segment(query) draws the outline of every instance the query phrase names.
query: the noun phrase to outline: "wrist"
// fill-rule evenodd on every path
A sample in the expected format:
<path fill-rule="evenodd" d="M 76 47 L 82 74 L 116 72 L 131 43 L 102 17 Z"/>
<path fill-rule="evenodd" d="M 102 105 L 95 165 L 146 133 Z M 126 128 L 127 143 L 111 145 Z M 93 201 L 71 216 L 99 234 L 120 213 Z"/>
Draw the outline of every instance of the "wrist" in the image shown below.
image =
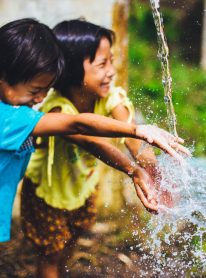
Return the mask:
<path fill-rule="evenodd" d="M 136 138 L 141 139 L 145 141 L 146 137 L 147 132 L 148 134 L 148 130 L 145 128 L 151 125 L 136 125 Z"/>
<path fill-rule="evenodd" d="M 138 139 L 142 139 L 142 135 L 140 129 L 141 129 L 139 125 L 136 125 L 135 133 L 135 137 Z"/>
<path fill-rule="evenodd" d="M 134 162 L 133 161 L 129 167 L 129 169 L 127 173 L 129 174 L 127 175 L 133 179 L 134 176 L 136 176 L 137 170 L 138 172 L 141 167 L 139 166 Z"/>
<path fill-rule="evenodd" d="M 145 159 L 139 162 L 140 166 L 144 168 L 145 169 L 151 167 L 155 167 L 160 163 L 158 162 L 160 161 L 156 160 Z"/>

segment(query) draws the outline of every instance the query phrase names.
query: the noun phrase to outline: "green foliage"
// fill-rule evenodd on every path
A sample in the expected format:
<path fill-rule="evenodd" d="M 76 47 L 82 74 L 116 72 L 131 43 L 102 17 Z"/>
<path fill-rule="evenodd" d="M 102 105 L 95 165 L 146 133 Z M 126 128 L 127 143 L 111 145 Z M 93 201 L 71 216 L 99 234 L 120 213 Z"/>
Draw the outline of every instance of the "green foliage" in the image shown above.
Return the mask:
<path fill-rule="evenodd" d="M 133 102 L 136 108 L 145 116 L 147 123 L 157 123 L 159 127 L 166 128 L 168 127 L 166 107 L 164 103 L 164 94 L 162 82 L 162 71 L 160 62 L 157 57 L 158 48 L 156 32 L 153 20 L 152 13 L 150 6 L 146 3 L 132 2 L 131 4 L 129 22 L 129 76 L 130 98 Z M 206 138 L 205 128 L 206 116 L 206 96 L 205 92 L 206 80 L 206 73 L 200 69 L 198 62 L 189 64 L 188 60 L 182 58 L 181 54 L 184 50 L 179 43 L 179 38 L 181 38 L 183 30 L 178 25 L 178 15 L 171 10 L 164 10 L 163 15 L 165 32 L 170 50 L 170 70 L 173 81 L 172 89 L 173 91 L 173 102 L 175 111 L 177 118 L 177 131 L 179 136 L 184 138 L 187 146 L 194 145 L 195 149 L 194 155 L 201 156 L 206 154 L 205 146 Z"/>

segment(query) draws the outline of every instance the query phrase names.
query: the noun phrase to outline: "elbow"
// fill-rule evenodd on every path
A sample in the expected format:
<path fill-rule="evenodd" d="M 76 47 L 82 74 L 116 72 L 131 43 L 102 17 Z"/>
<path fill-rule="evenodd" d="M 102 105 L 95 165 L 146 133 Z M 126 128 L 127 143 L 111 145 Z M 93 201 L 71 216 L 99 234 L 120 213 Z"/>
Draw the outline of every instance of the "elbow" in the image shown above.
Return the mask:
<path fill-rule="evenodd" d="M 69 130 L 71 130 L 72 134 L 75 135 L 82 135 L 86 134 L 86 126 L 82 121 L 81 117 L 78 113 L 78 115 L 73 115 L 74 118 L 73 121 L 72 125 L 70 121 L 69 126 Z"/>

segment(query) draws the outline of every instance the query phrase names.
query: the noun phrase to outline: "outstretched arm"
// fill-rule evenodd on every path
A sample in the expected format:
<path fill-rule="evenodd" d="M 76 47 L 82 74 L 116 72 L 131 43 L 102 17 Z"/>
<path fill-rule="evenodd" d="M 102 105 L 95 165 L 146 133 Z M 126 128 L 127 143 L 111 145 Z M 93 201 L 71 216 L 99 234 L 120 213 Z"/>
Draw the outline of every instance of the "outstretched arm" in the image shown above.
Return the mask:
<path fill-rule="evenodd" d="M 109 142 L 106 139 L 97 137 L 77 135 L 73 135 L 69 136 L 63 136 L 63 138 L 71 142 L 80 146 L 108 165 L 125 173 L 133 179 L 135 188 L 138 196 L 145 207 L 147 209 L 150 211 L 157 211 L 156 196 L 152 189 L 153 183 L 146 171 L 137 165 L 135 163 L 134 167 L 131 159 L 130 159 L 124 154 Z"/>
<path fill-rule="evenodd" d="M 142 139 L 147 142 L 158 146 L 169 153 L 175 157 L 179 160 L 182 160 L 181 156 L 177 153 L 175 151 L 172 147 L 176 147 L 177 144 L 169 145 L 169 138 L 173 137 L 169 133 L 154 126 L 148 125 L 136 125 L 124 123 L 120 121 L 114 120 L 106 117 L 88 113 L 83 113 L 76 115 L 71 115 L 59 113 L 47 113 L 41 118 L 30 135 L 37 136 L 67 135 L 72 135 L 77 134 L 97 136 L 108 137 L 128 137 Z M 189 154 L 188 150 L 182 146 L 178 144 L 177 148 L 182 151 Z M 180 144 L 181 143 L 185 142 L 181 139 L 179 139 Z"/>

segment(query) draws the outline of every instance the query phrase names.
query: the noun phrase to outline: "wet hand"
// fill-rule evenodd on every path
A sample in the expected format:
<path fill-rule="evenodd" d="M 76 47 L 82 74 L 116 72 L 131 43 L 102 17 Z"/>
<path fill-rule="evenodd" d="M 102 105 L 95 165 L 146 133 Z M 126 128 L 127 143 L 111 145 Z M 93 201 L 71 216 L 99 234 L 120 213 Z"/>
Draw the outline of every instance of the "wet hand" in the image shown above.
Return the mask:
<path fill-rule="evenodd" d="M 191 153 L 188 149 L 178 143 L 184 143 L 184 140 L 181 138 L 176 138 L 172 135 L 166 131 L 155 126 L 151 125 L 138 125 L 136 130 L 136 134 L 138 138 L 138 136 L 152 145 L 152 146 L 161 148 L 162 149 L 167 152 L 178 160 L 183 162 L 183 157 L 177 153 L 174 149 L 175 147 L 175 149 L 184 153 L 188 155 Z"/>
<path fill-rule="evenodd" d="M 154 185 L 152 180 L 144 169 L 136 165 L 130 173 L 130 177 L 133 179 L 135 188 L 138 196 L 145 207 L 149 212 L 153 213 L 157 213 L 158 208 L 157 207 L 157 198 L 156 194 L 150 186 L 154 188 Z"/>
<path fill-rule="evenodd" d="M 180 196 L 175 195 L 175 198 L 173 195 L 171 191 L 171 189 L 175 190 L 175 186 L 170 184 L 169 180 L 170 180 L 165 171 L 165 168 L 162 167 L 161 170 L 159 168 L 157 163 L 155 163 L 155 164 L 147 166 L 145 170 L 149 175 L 153 182 L 154 187 L 155 186 L 154 190 L 158 193 L 158 203 L 159 205 L 164 207 L 171 208 L 175 207 L 178 203 Z M 164 188 L 161 188 L 162 176 L 163 174 L 164 178 Z M 167 185 L 167 189 L 166 187 Z"/>

